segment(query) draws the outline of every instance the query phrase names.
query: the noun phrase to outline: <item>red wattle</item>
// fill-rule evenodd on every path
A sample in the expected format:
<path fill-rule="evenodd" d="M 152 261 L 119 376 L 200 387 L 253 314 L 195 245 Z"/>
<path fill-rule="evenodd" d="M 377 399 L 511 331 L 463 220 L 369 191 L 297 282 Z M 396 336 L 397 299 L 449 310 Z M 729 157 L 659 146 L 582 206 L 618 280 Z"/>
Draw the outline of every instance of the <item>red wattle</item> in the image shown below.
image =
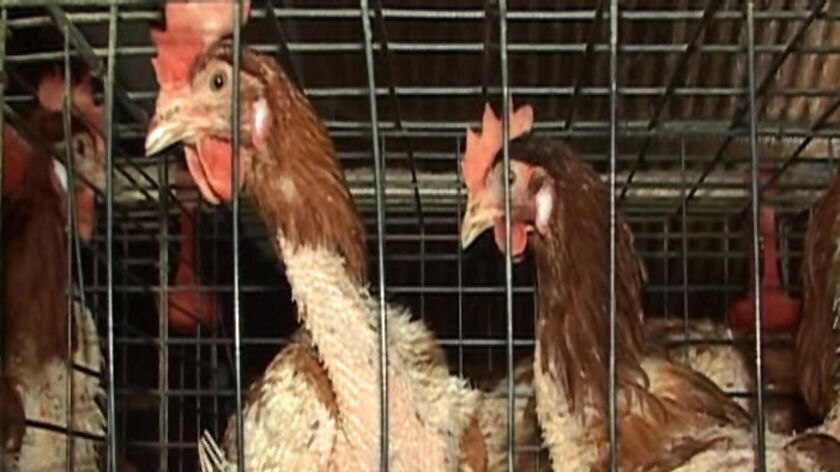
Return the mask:
<path fill-rule="evenodd" d="M 92 236 L 95 224 L 95 192 L 87 186 L 76 192 L 77 222 L 77 230 L 81 239 L 88 242 Z"/>
<path fill-rule="evenodd" d="M 184 332 L 194 331 L 199 324 L 206 327 L 211 326 L 218 315 L 219 307 L 217 300 L 213 294 L 192 289 L 169 292 L 168 299 L 169 326 L 177 331 Z M 181 230 L 183 238 L 174 282 L 175 286 L 196 286 L 197 282 L 194 268 L 194 230 L 193 223 L 189 215 L 182 214 L 180 218 Z"/>
<path fill-rule="evenodd" d="M 527 228 L 526 223 L 511 221 L 511 241 L 512 245 L 511 256 L 515 258 L 521 256 L 524 252 L 527 246 Z M 495 240 L 498 248 L 504 252 L 506 245 L 505 225 L 503 219 L 495 223 L 494 230 Z"/>

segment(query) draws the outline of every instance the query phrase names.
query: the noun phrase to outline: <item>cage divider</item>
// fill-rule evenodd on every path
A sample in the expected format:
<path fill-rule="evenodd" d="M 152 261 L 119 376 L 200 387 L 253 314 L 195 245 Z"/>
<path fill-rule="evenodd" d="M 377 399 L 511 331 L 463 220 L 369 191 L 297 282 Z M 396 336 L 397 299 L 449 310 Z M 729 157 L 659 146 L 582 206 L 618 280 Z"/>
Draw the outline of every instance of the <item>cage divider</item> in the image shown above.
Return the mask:
<path fill-rule="evenodd" d="M 757 452 L 756 457 L 757 461 L 756 468 L 759 472 L 764 472 L 766 468 L 764 393 L 762 313 L 761 279 L 759 253 L 760 248 L 759 225 L 760 200 L 759 173 L 760 158 L 758 154 L 758 146 L 756 128 L 757 115 L 756 100 L 757 95 L 755 69 L 755 35 L 754 0 L 748 0 L 746 6 L 746 16 L 748 55 L 747 67 L 749 95 L 748 94 L 751 163 L 752 227 L 753 287 L 754 292 L 755 330 L 755 355 L 756 414 L 754 420 Z"/>
<path fill-rule="evenodd" d="M 608 403 L 609 465 L 611 472 L 618 472 L 620 446 L 618 442 L 617 407 L 616 392 L 618 387 L 617 380 L 617 357 L 618 353 L 617 338 L 617 302 L 616 259 L 617 255 L 616 236 L 617 201 L 616 196 L 616 173 L 618 141 L 618 86 L 619 48 L 619 0 L 611 0 L 609 16 L 610 34 L 610 47 L 609 70 L 610 92 L 609 120 L 610 124 L 609 151 L 609 259 L 609 303 L 608 307 L 609 315 L 609 330 Z"/>

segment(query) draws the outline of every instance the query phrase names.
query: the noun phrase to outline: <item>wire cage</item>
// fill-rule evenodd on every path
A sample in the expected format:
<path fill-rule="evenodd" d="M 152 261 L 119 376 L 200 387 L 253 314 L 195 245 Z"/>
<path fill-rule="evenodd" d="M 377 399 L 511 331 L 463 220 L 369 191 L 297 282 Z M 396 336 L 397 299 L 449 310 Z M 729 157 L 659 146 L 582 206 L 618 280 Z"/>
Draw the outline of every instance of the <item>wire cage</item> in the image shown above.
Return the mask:
<path fill-rule="evenodd" d="M 646 272 L 643 299 L 646 317 L 673 321 L 679 327 L 703 318 L 727 326 L 731 302 L 756 288 L 761 276 L 759 209 L 775 208 L 782 288 L 799 298 L 803 236 L 812 206 L 834 178 L 840 75 L 840 7 L 826 0 L 545 1 L 541 0 L 436 2 L 407 1 L 253 0 L 248 24 L 234 32 L 234 44 L 274 56 L 324 119 L 367 230 L 372 292 L 404 305 L 430 327 L 445 350 L 450 370 L 486 391 L 504 383 L 508 371 L 533 356 L 537 287 L 532 256 L 509 266 L 490 237 L 482 237 L 473 248 L 462 250 L 458 233 L 466 199 L 459 163 L 467 126 L 477 127 L 485 101 L 501 113 L 505 97 L 534 106 L 536 134 L 568 141 L 610 186 L 615 205 L 632 229 Z M 73 77 L 91 73 L 97 103 L 104 104 L 105 179 L 95 186 L 97 215 L 91 239 L 71 238 L 71 257 L 52 265 L 70 275 L 74 296 L 92 311 L 102 345 L 105 433 L 95 439 L 108 446 L 103 468 L 117 471 L 122 459 L 140 470 L 198 470 L 196 442 L 205 429 L 218 439 L 251 385 L 299 325 L 283 266 L 255 209 L 244 197 L 233 205 L 210 206 L 186 179 L 183 153 L 177 147 L 154 157 L 145 157 L 143 143 L 158 93 L 149 29 L 163 21 L 161 2 L 134 0 L 0 1 L 3 122 L 24 129 L 28 112 L 39 104 L 36 84 L 44 71 L 56 66 Z M 726 393 L 770 404 L 775 396 L 796 396 L 795 379 L 775 379 L 766 368 L 759 377 L 764 389 Z M 792 335 L 757 334 L 754 326 L 739 342 L 761 362 L 773 343 L 790 349 Z M 176 293 L 214 298 L 196 314 L 169 302 Z M 529 470 L 545 470 L 547 457 L 538 442 L 524 449 L 536 459 Z M 685 335 L 674 343 L 712 344 L 736 341 Z M 188 248 L 194 277 L 181 278 L 182 246 Z M 51 145 L 50 140 L 34 132 L 22 134 L 35 145 Z M 810 417 L 796 424 L 802 428 L 819 420 Z M 759 408 L 754 421 L 770 421 Z M 773 383 L 793 385 L 787 390 L 768 387 Z M 66 164 L 62 151 L 49 155 Z"/>

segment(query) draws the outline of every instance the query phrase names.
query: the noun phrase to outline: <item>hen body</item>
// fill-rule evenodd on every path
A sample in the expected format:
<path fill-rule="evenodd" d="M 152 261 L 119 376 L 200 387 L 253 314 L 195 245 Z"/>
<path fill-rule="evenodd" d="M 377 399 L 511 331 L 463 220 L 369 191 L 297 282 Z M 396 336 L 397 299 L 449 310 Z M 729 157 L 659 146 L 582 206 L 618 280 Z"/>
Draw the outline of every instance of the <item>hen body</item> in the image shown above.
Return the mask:
<path fill-rule="evenodd" d="M 533 246 L 538 278 L 538 304 L 537 339 L 534 360 L 534 383 L 537 415 L 556 471 L 600 470 L 607 467 L 609 458 L 607 361 L 610 355 L 607 335 L 611 321 L 607 310 L 609 218 L 607 211 L 609 191 L 595 172 L 562 143 L 527 136 L 511 143 L 510 154 L 516 160 L 512 165 L 512 224 L 522 236 L 529 234 L 521 225 L 535 225 L 527 242 Z M 619 469 L 630 471 L 669 470 L 753 470 L 754 460 L 750 417 L 707 378 L 665 356 L 661 350 L 644 342 L 642 309 L 640 301 L 641 267 L 629 229 L 618 217 L 616 224 L 616 396 L 616 411 Z M 835 470 L 839 465 L 833 461 L 840 444 L 810 434 L 796 439 L 768 434 L 768 470 Z M 487 194 L 470 195 L 470 199 L 490 206 L 491 215 L 501 214 L 492 202 L 503 202 L 500 164 L 487 173 Z M 463 234 L 471 235 L 483 214 L 480 208 L 467 208 Z M 498 226 L 500 219 L 490 219 L 480 227 Z M 802 443 L 820 443 L 818 448 L 798 448 Z"/>
<path fill-rule="evenodd" d="M 734 331 L 723 324 L 707 320 L 689 320 L 686 327 L 682 319 L 670 319 L 646 317 L 644 321 L 644 332 L 647 343 L 660 347 L 671 360 L 678 362 L 705 376 L 751 414 L 755 414 L 755 403 L 752 396 L 744 395 L 755 393 L 754 340 Z M 768 430 L 780 434 L 790 434 L 803 429 L 811 418 L 805 409 L 796 384 L 796 368 L 792 336 L 787 335 L 766 335 L 763 353 L 764 379 L 764 415 Z"/>
<path fill-rule="evenodd" d="M 541 431 L 536 417 L 533 386 L 533 358 L 524 358 L 516 366 L 514 376 L 514 427 L 516 450 L 514 465 L 514 471 L 550 471 L 550 461 L 546 451 L 542 446 Z M 491 472 L 507 472 L 508 439 L 507 434 L 507 410 L 508 406 L 507 391 L 507 378 L 505 377 L 496 383 L 487 391 L 482 392 L 479 408 L 479 422 L 487 452 L 487 470 Z"/>
<path fill-rule="evenodd" d="M 836 177 L 827 192 L 814 207 L 805 236 L 802 265 L 803 305 L 800 325 L 796 339 L 796 359 L 798 384 L 810 412 L 824 421 L 817 429 L 840 439 L 840 381 L 838 365 L 838 347 L 840 343 L 840 312 L 837 305 L 840 300 L 840 258 L 838 254 L 838 237 L 840 233 L 840 178 Z"/>
<path fill-rule="evenodd" d="M 334 444 L 324 463 L 327 470 L 368 471 L 379 469 L 379 309 L 359 274 L 367 269 L 363 227 L 322 122 L 303 95 L 291 85 L 273 59 L 246 49 L 242 53 L 243 136 L 247 136 L 240 151 L 243 186 L 254 199 L 284 264 L 298 312 L 334 394 L 334 413 L 323 425 L 317 404 L 292 424 L 306 426 L 317 417 L 319 427 L 312 444 Z M 469 450 L 479 457 L 483 452 L 469 432 L 478 425 L 475 419 L 477 395 L 463 380 L 449 374 L 442 352 L 429 331 L 401 308 L 388 305 L 389 457 L 390 470 L 456 470 L 460 465 L 466 470 L 483 470 L 482 458 L 460 457 Z M 229 89 L 225 88 L 231 73 L 231 42 L 222 40 L 209 48 L 193 65 L 188 91 L 182 92 L 180 117 L 158 108 L 157 115 L 181 120 L 186 131 L 178 138 L 188 144 L 188 165 L 202 193 L 210 199 L 229 198 L 231 180 L 225 162 L 229 162 Z M 267 401 L 263 395 L 253 395 L 247 413 L 256 422 L 246 427 L 245 444 L 255 437 L 270 437 L 275 412 L 279 418 L 289 417 L 281 399 L 299 395 L 300 389 L 277 391 L 277 401 Z M 246 461 L 253 464 L 274 464 L 287 449 L 282 438 L 275 438 L 275 446 L 256 451 Z M 160 124 L 147 136 L 147 153 L 174 135 L 166 131 L 171 124 Z M 277 370 L 286 372 L 285 378 L 301 375 L 300 369 L 280 358 L 264 376 L 272 378 Z M 212 442 L 205 439 L 204 457 L 211 457 Z M 212 461 L 226 468 L 231 458 L 217 458 Z M 286 433 L 295 439 L 310 432 Z M 204 121 L 198 126 L 191 118 L 200 115 Z M 265 382 L 254 391 L 267 393 Z M 310 394 L 316 389 L 304 387 Z"/>
<path fill-rule="evenodd" d="M 105 419 L 97 402 L 104 394 L 97 374 L 101 369 L 101 355 L 97 330 L 91 312 L 77 301 L 73 303 L 72 320 L 67 320 L 66 236 L 64 223 L 65 207 L 51 157 L 35 154 L 28 161 L 24 184 L 4 208 L 4 245 L 6 269 L 16 276 L 6 278 L 5 313 L 6 339 L 3 371 L 20 395 L 26 418 L 62 429 L 67 428 L 89 436 L 71 438 L 61 430 L 54 431 L 33 425 L 27 427 L 19 451 L 2 458 L 9 471 L 56 471 L 69 467 L 65 448 L 72 442 L 72 471 L 100 471 L 100 447 L 104 432 Z M 72 390 L 72 411 L 68 407 L 67 388 Z M 67 322 L 72 325 L 72 334 L 68 337 Z"/>
<path fill-rule="evenodd" d="M 105 395 L 98 378 L 87 372 L 100 372 L 102 362 L 98 334 L 91 312 L 80 304 L 74 303 L 74 324 L 78 343 L 73 352 L 73 364 L 87 370 L 72 369 L 72 380 L 73 384 L 71 429 L 91 436 L 72 438 L 73 448 L 72 470 L 82 472 L 101 472 L 99 439 L 104 436 L 105 418 L 97 402 Z M 68 387 L 68 367 L 64 359 L 53 359 L 45 364 L 32 365 L 20 356 L 12 356 L 7 362 L 8 375 L 21 379 L 16 386 L 22 398 L 26 418 L 61 428 L 67 428 L 68 413 L 66 392 Z M 26 429 L 19 453 L 4 458 L 5 470 L 11 472 L 52 472 L 66 469 L 68 436 L 64 433 L 31 426 Z"/>

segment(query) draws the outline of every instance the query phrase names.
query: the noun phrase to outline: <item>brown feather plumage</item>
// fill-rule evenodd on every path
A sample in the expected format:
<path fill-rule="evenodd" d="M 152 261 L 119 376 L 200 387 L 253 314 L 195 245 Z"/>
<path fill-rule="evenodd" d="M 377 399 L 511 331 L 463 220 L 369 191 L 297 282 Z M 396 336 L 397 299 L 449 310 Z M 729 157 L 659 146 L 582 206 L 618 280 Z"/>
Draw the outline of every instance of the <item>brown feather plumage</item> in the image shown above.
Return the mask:
<path fill-rule="evenodd" d="M 604 309 L 608 302 L 606 294 L 609 282 L 608 259 L 608 213 L 603 206 L 607 204 L 608 191 L 592 168 L 575 158 L 548 158 L 559 153 L 573 156 L 571 149 L 562 144 L 552 145 L 548 142 L 527 140 L 528 149 L 517 150 L 515 155 L 523 160 L 538 159 L 540 166 L 553 178 L 556 195 L 551 231 L 545 238 L 532 238 L 539 278 L 549 283 L 540 284 L 540 311 L 553 316 L 540 316 L 537 340 L 545 346 L 543 364 L 547 366 L 548 356 L 562 370 L 559 381 L 573 408 L 591 398 L 597 410 L 606 411 L 609 349 L 608 337 L 610 320 Z M 633 247 L 633 238 L 626 225 L 619 220 L 617 224 L 617 315 L 616 319 L 619 383 L 623 385 L 642 384 L 644 377 L 640 365 L 643 354 L 642 337 L 642 311 L 640 297 L 641 276 L 640 263 Z M 534 179 L 530 184 L 537 189 L 543 182 Z"/>
<path fill-rule="evenodd" d="M 5 289 L 8 296 L 4 297 L 6 340 L 4 344 L 4 359 L 9 359 L 12 353 L 27 353 L 27 362 L 36 367 L 51 358 L 65 358 L 68 352 L 66 300 L 67 273 L 48 264 L 40 264 L 33 261 L 67 261 L 64 227 L 67 217 L 65 197 L 56 180 L 52 157 L 34 151 L 24 173 L 24 182 L 19 191 L 9 197 L 4 209 L 4 252 L 6 270 L 15 277 L 5 277 Z M 30 125 L 48 141 L 55 144 L 63 142 L 63 114 L 37 107 L 29 118 Z M 70 121 L 71 134 L 89 133 L 89 128 L 79 119 L 73 116 Z M 72 336 L 69 340 L 71 347 L 76 345 Z"/>
<path fill-rule="evenodd" d="M 786 450 L 799 452 L 803 453 L 819 464 L 825 470 L 835 471 L 840 470 L 840 448 L 835 438 L 826 434 L 809 432 L 802 435 L 789 442 L 785 447 Z"/>
<path fill-rule="evenodd" d="M 729 392 L 755 392 L 754 340 L 719 323 L 707 319 L 655 318 L 648 317 L 645 321 L 644 331 L 648 345 L 660 345 L 669 358 L 685 364 L 709 377 L 723 390 Z M 811 418 L 798 391 L 793 345 L 794 337 L 787 334 L 774 334 L 764 337 L 763 362 L 765 388 L 764 407 L 766 424 L 769 430 L 781 434 L 789 434 L 801 430 L 811 423 Z M 753 414 L 756 406 L 753 398 L 745 398 L 738 402 Z M 689 338 L 694 342 L 688 343 Z"/>
<path fill-rule="evenodd" d="M 271 121 L 264 148 L 271 152 L 256 152 L 253 142 L 243 139 L 240 157 L 244 155 L 245 190 L 251 195 L 270 233 L 280 232 L 286 244 L 326 249 L 342 256 L 349 276 L 357 283 L 364 285 L 368 282 L 367 250 L 362 220 L 354 204 L 331 141 L 319 116 L 300 91 L 293 86 L 272 58 L 243 50 L 241 63 L 244 136 L 248 136 L 253 110 L 246 105 L 261 99 L 267 101 Z M 475 420 L 463 432 L 462 444 L 467 446 L 461 458 L 463 468 L 470 467 L 476 472 L 484 470 L 486 462 L 483 441 Z M 232 50 L 230 41 L 219 41 L 209 48 L 192 66 L 191 81 L 219 64 L 230 65 Z M 413 361 L 436 366 L 445 365 L 445 355 L 440 347 L 431 343 Z M 227 128 L 210 137 L 225 139 Z M 275 240 L 278 256 L 283 257 L 279 242 Z M 317 354 L 312 350 L 304 352 L 310 359 Z M 318 365 L 318 376 L 325 374 L 322 366 Z M 310 362 L 306 365 L 315 369 L 315 365 Z"/>
<path fill-rule="evenodd" d="M 308 384 L 314 386 L 314 390 L 320 402 L 327 407 L 332 418 L 337 417 L 337 407 L 335 401 L 335 396 L 329 379 L 314 349 L 309 343 L 301 339 L 293 339 L 268 366 L 267 370 L 272 368 L 274 364 L 289 363 L 296 366 L 295 370 L 303 376 Z M 258 396 L 263 388 L 262 379 L 258 379 L 250 386 L 246 395 L 246 403 L 253 403 L 260 400 Z M 235 432 L 230 426 L 228 432 Z M 297 333 L 306 333 L 302 329 Z"/>
<path fill-rule="evenodd" d="M 816 205 L 810 219 L 804 241 L 804 254 L 801 270 L 803 290 L 803 301 L 802 314 L 796 337 L 796 363 L 800 391 L 812 413 L 820 417 L 827 414 L 835 399 L 837 360 L 836 350 L 837 342 L 836 314 L 834 310 L 840 266 L 837 262 L 837 237 L 840 233 L 840 179 L 835 179 L 826 194 Z"/>
<path fill-rule="evenodd" d="M 587 165 L 564 143 L 527 137 L 511 143 L 511 157 L 544 170 L 531 179 L 529 186 L 534 192 L 548 181 L 553 186 L 555 197 L 550 230 L 541 237 L 533 236 L 530 240 L 534 249 L 539 281 L 539 316 L 537 334 L 541 358 L 538 362 L 547 378 L 553 380 L 569 406 L 569 411 L 592 426 L 586 433 L 587 439 L 602 450 L 601 457 L 606 457 L 609 347 L 608 338 L 610 320 L 608 310 L 609 258 L 608 205 L 609 191 L 592 168 Z M 692 438 L 693 433 L 713 426 L 734 425 L 746 427 L 750 424 L 748 415 L 705 377 L 648 350 L 643 341 L 643 317 L 640 298 L 641 266 L 629 228 L 619 215 L 616 224 L 616 251 L 617 303 L 616 320 L 620 466 L 621 470 L 633 470 L 657 460 L 666 451 L 673 456 L 678 450 L 693 455 L 714 438 Z"/>
<path fill-rule="evenodd" d="M 474 417 L 470 422 L 461 438 L 459 464 L 459 470 L 462 472 L 483 472 L 487 470 L 487 452 L 477 418 Z"/>
<path fill-rule="evenodd" d="M 260 81 L 272 114 L 274 132 L 269 135 L 267 147 L 274 150 L 275 159 L 255 159 L 251 173 L 252 180 L 246 189 L 252 193 L 267 226 L 272 232 L 281 227 L 285 237 L 294 242 L 302 242 L 334 249 L 345 258 L 349 271 L 361 284 L 367 281 L 367 249 L 362 221 L 354 204 L 329 136 L 318 114 L 272 58 L 256 54 L 242 54 L 241 71 Z M 229 42 L 221 41 L 214 46 L 193 65 L 193 74 L 204 69 L 210 61 L 230 61 L 232 49 Z M 242 101 L 247 102 L 254 92 L 245 87 Z M 318 213 L 310 210 L 315 207 L 319 208 Z"/>
<path fill-rule="evenodd" d="M 5 327 L 4 362 L 25 358 L 28 365 L 34 367 L 42 365 L 49 359 L 66 357 L 68 350 L 66 300 L 67 275 L 66 270 L 56 270 L 48 264 L 41 264 L 34 261 L 67 261 L 64 227 L 65 215 L 63 200 L 54 177 L 51 159 L 38 153 L 30 159 L 25 176 L 25 182 L 19 193 L 10 198 L 4 209 L 4 252 L 6 272 L 14 276 L 5 277 L 4 317 Z M 16 369 L 11 368 L 5 373 L 15 376 Z"/>

